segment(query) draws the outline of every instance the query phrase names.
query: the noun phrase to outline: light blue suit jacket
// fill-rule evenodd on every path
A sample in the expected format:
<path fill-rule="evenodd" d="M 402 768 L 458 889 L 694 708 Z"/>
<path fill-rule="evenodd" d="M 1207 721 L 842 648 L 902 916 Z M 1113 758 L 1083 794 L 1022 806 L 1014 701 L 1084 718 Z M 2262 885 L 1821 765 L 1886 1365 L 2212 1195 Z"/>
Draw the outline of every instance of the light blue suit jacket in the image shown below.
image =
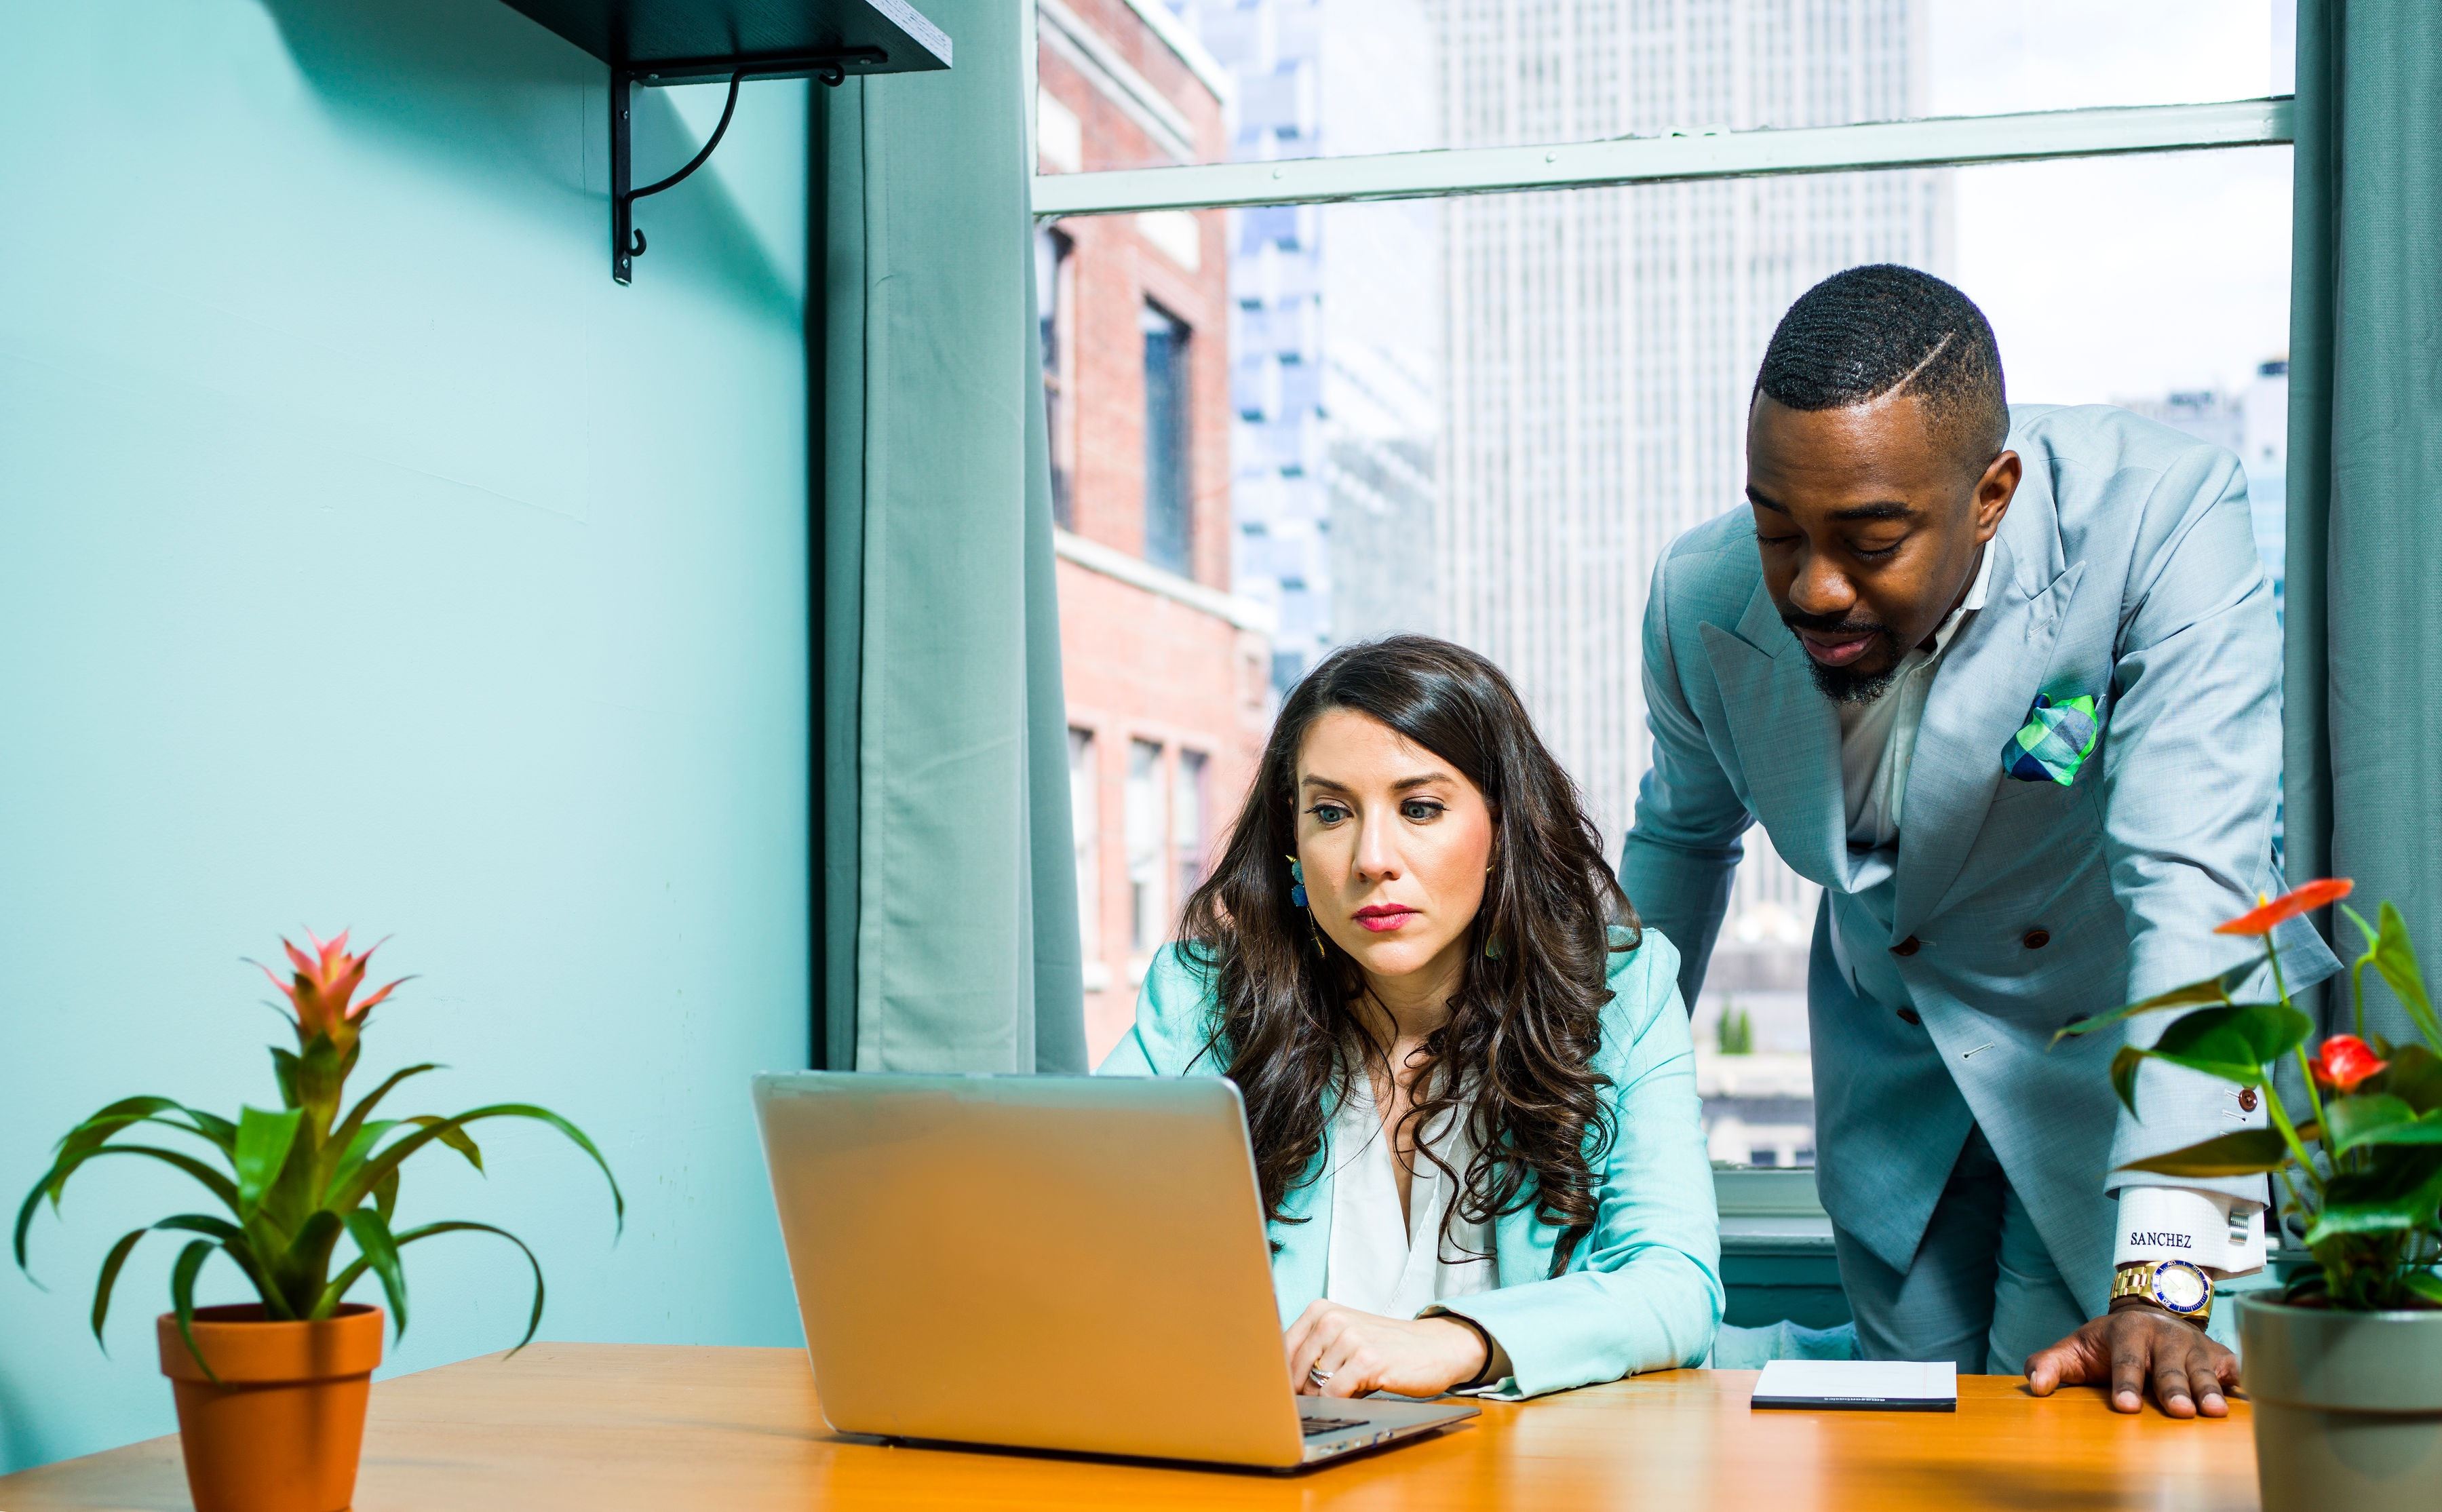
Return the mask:
<path fill-rule="evenodd" d="M 1595 1168 L 1601 1181 L 1595 1226 L 1557 1279 L 1549 1275 L 1558 1231 L 1540 1222 L 1530 1208 L 1498 1219 L 1493 1235 L 1498 1289 L 1449 1302 L 1446 1309 L 1476 1320 L 1507 1349 L 1514 1367 L 1502 1394 L 1534 1395 L 1651 1370 L 1699 1364 L 1709 1351 L 1722 1307 L 1717 1216 L 1702 1132 L 1687 1020 L 1676 988 L 1679 955 L 1660 934 L 1649 928 L 1637 951 L 1613 954 L 1607 981 L 1614 996 L 1602 1014 L 1602 1042 L 1593 1067 L 1608 1078 L 1613 1141 Z M 1218 1074 L 1221 1067 L 1208 1051 L 1215 1003 L 1204 975 L 1170 947 L 1157 956 L 1144 982 L 1134 1027 L 1099 1069 L 1099 1075 Z M 1326 1146 L 1286 1199 L 1286 1220 L 1269 1223 L 1276 1296 L 1285 1327 L 1323 1293 L 1331 1228 L 1333 1151 Z"/>
<path fill-rule="evenodd" d="M 1837 717 L 1764 589 L 1750 511 L 1742 507 L 1684 535 L 1656 568 L 1643 638 L 1652 756 L 1622 858 L 1622 883 L 1643 917 L 1689 947 L 1681 988 L 1692 1002 L 1719 926 L 1743 829 L 1759 821 L 1793 868 L 1827 888 L 1809 975 L 1820 1195 L 1831 1217 L 1894 1268 L 1906 1269 L 1972 1122 L 1981 1126 L 2071 1289 L 2093 1315 L 2107 1302 L 2116 1187 L 2169 1179 L 2116 1172 L 2120 1164 L 2263 1121 L 2225 1083 L 2149 1062 L 2138 1090 L 2141 1120 L 2120 1111 L 2105 1073 L 2122 1033 L 2100 1032 L 2047 1047 L 2063 1025 L 2219 972 L 2248 957 L 2252 942 L 2209 932 L 2280 885 L 2270 849 L 2281 767 L 2281 636 L 2252 537 L 2243 473 L 2230 453 L 2112 407 L 2013 407 L 2010 441 L 2025 476 L 1996 538 L 1987 603 L 1956 635 L 1928 694 L 1905 791 L 1898 847 L 1854 854 L 1847 843 Z M 2100 744 L 2068 786 L 2004 777 L 2002 753 L 2038 696 L 2095 695 L 2105 715 Z M 2303 920 L 2282 936 L 2291 985 L 2319 980 L 2338 965 Z M 2248 1178 L 2206 1185 L 2262 1200 L 2262 1178 Z M 2167 1021 L 2155 1014 L 2126 1031 L 2148 1044 Z M 1839 930 L 1850 971 L 1834 963 L 1832 930 Z"/>

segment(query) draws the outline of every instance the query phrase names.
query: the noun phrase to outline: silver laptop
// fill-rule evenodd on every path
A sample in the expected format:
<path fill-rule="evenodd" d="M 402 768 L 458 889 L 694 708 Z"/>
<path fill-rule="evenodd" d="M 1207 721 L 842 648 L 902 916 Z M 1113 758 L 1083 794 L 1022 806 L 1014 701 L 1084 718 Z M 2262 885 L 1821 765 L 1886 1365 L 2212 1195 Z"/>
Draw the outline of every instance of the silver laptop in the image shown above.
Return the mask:
<path fill-rule="evenodd" d="M 1237 1088 L 1218 1078 L 982 1077 L 798 1072 L 757 1076 L 754 1096 L 823 1413 L 836 1430 L 865 1435 L 1293 1469 L 1431 1431 L 1478 1412 L 1476 1408 L 1393 1398 L 1336 1399 L 1292 1394 L 1248 1139 Z"/>

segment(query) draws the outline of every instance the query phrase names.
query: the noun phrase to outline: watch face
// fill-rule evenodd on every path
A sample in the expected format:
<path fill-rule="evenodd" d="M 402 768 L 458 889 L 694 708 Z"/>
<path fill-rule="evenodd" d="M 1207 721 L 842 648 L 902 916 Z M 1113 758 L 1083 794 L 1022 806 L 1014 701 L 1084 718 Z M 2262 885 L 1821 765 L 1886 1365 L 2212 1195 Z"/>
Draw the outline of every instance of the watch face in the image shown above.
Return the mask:
<path fill-rule="evenodd" d="M 2178 1313 L 2192 1313 L 2204 1305 L 2211 1296 L 2210 1282 L 2196 1266 L 2181 1261 L 2167 1261 L 2156 1266 L 2153 1284 L 2154 1300 L 2166 1308 Z"/>

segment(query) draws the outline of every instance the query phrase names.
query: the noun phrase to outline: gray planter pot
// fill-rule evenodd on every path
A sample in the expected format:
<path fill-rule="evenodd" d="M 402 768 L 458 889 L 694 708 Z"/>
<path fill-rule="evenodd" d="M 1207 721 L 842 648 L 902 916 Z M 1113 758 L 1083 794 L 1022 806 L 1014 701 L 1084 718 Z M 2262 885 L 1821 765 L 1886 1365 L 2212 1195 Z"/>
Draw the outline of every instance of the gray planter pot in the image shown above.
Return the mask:
<path fill-rule="evenodd" d="M 2442 1312 L 2354 1313 L 2289 1306 L 2243 1295 L 2240 1309 L 2244 1386 L 2252 1408 L 2263 1512 L 2442 1512 Z"/>

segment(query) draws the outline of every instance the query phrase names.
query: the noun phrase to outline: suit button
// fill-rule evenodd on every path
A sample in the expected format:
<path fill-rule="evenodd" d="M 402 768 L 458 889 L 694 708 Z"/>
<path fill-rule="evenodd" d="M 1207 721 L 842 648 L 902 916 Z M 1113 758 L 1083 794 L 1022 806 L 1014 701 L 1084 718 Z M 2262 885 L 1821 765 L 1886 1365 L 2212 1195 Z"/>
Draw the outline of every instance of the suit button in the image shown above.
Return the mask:
<path fill-rule="evenodd" d="M 1903 1008 L 1896 1011 L 1896 1014 L 1901 1020 L 1912 1026 L 1921 1026 L 1922 1021 L 1921 1015 L 1914 1010 L 1910 1008 Z"/>
<path fill-rule="evenodd" d="M 2023 946 L 2031 950 L 2040 950 L 2050 943 L 2051 938 L 2047 930 L 2040 928 L 2029 930 L 2022 938 Z"/>
<path fill-rule="evenodd" d="M 1917 937 L 1912 935 L 1889 948 L 1891 954 L 1902 956 L 1911 956 L 1917 953 L 1921 947 L 1921 943 Z"/>
<path fill-rule="evenodd" d="M 2258 1096 L 2254 1087 L 2246 1087 L 2239 1091 L 2237 1101 L 2242 1111 L 2251 1113 L 2258 1106 Z"/>

